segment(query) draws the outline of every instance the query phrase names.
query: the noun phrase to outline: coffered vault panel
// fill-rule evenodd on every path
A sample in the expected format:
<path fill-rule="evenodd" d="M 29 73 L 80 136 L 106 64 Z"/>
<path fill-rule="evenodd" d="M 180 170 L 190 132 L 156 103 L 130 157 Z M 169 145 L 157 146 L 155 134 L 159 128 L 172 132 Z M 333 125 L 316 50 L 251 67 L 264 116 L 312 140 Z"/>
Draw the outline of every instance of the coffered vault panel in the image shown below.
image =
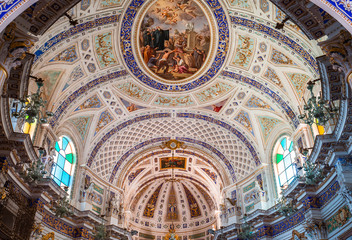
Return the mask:
<path fill-rule="evenodd" d="M 185 137 L 201 141 L 206 143 L 220 151 L 228 160 L 233 167 L 237 178 L 240 179 L 249 174 L 254 168 L 256 164 L 254 159 L 247 146 L 235 135 L 223 128 L 198 119 L 161 118 L 140 122 L 119 131 L 106 142 L 100 149 L 95 157 L 91 167 L 98 175 L 107 180 L 110 178 L 112 169 L 114 168 L 116 163 L 126 152 L 140 143 L 152 139 L 160 137 Z M 124 162 L 121 166 L 123 169 Z"/>

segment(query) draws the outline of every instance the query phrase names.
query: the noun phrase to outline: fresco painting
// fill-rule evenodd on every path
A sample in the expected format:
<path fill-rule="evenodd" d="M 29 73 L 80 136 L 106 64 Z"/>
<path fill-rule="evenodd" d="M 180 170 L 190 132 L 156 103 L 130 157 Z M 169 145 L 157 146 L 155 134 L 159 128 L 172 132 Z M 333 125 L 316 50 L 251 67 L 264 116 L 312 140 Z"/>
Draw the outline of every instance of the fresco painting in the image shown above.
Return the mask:
<path fill-rule="evenodd" d="M 161 170 L 166 169 L 172 168 L 181 169 L 186 169 L 186 158 L 182 157 L 173 157 L 175 158 L 169 157 L 162 157 L 164 158 L 160 158 L 160 168 Z"/>
<path fill-rule="evenodd" d="M 203 66 L 206 61 L 209 51 L 211 39 L 211 33 L 208 21 L 203 11 L 198 4 L 198 3 L 192 0 L 174 0 L 170 1 L 164 0 L 160 0 L 151 5 L 144 16 L 141 24 L 139 37 L 140 53 L 144 63 L 151 71 L 162 79 L 175 81 L 187 78 L 198 72 Z"/>

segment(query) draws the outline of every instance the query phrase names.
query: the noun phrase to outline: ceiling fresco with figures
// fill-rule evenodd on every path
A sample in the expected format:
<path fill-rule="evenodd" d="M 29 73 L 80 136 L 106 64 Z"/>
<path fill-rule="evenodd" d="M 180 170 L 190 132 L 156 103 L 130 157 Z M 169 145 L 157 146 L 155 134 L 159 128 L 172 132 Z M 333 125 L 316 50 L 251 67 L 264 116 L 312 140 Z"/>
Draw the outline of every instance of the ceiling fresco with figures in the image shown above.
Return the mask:
<path fill-rule="evenodd" d="M 294 132 L 299 123 L 297 107 L 306 93 L 306 83 L 317 78 L 319 74 L 316 59 L 321 53 L 316 42 L 308 40 L 300 29 L 289 20 L 283 30 L 276 30 L 275 25 L 284 19 L 285 15 L 267 0 L 163 1 L 83 0 L 68 13 L 78 20 L 78 26 L 70 26 L 66 17 L 60 19 L 37 42 L 32 51 L 35 55 L 32 74 L 45 79 L 44 92 L 49 108 L 54 114 L 49 123 L 54 132 L 59 135 L 69 133 L 75 136 L 77 149 L 86 166 L 101 180 L 126 190 L 132 185 L 139 189 L 140 198 L 134 197 L 128 193 L 133 224 L 140 227 L 163 229 L 160 218 L 168 221 L 173 213 L 176 217 L 177 227 L 186 229 L 193 226 L 210 226 L 214 219 L 206 215 L 219 204 L 219 199 L 211 199 L 211 194 L 219 194 L 224 187 L 242 181 L 269 162 L 273 143 L 280 134 Z M 161 143 L 175 138 L 186 143 L 187 149 L 177 151 L 175 157 L 184 158 L 187 166 L 174 172 L 184 178 L 179 182 L 162 181 L 171 169 L 160 169 L 160 159 L 172 156 L 169 152 L 160 149 Z M 172 214 L 166 210 L 175 205 Z M 194 182 L 188 178 L 198 178 Z"/>

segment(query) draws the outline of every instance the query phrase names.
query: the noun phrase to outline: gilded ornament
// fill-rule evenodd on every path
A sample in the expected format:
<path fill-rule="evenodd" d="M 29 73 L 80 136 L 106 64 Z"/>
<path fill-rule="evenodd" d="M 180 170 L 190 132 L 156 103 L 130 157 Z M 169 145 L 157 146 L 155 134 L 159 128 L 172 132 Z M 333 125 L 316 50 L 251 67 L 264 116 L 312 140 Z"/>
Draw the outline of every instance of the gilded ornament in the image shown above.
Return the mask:
<path fill-rule="evenodd" d="M 166 142 L 163 142 L 161 146 L 162 149 L 167 148 L 169 148 L 171 150 L 175 150 L 181 148 L 186 148 L 186 145 L 185 147 L 184 142 L 179 141 L 175 139 L 172 139 Z"/>
<path fill-rule="evenodd" d="M 43 236 L 41 240 L 50 240 L 48 239 L 52 240 L 55 240 L 55 233 L 53 232 L 51 232 Z"/>

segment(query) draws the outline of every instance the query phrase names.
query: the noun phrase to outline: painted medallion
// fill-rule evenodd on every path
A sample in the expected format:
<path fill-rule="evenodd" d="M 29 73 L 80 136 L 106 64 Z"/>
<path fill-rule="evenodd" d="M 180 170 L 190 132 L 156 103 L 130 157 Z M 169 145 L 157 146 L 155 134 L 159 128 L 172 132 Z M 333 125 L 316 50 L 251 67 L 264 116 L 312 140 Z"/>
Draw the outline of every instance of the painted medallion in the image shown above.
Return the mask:
<path fill-rule="evenodd" d="M 163 80 L 169 80 L 176 83 L 183 79 L 188 78 L 198 73 L 206 63 L 209 52 L 211 41 L 211 33 L 208 20 L 204 12 L 196 1 L 190 0 L 159 0 L 150 5 L 143 16 L 139 31 L 139 48 L 143 65 L 151 72 Z"/>

